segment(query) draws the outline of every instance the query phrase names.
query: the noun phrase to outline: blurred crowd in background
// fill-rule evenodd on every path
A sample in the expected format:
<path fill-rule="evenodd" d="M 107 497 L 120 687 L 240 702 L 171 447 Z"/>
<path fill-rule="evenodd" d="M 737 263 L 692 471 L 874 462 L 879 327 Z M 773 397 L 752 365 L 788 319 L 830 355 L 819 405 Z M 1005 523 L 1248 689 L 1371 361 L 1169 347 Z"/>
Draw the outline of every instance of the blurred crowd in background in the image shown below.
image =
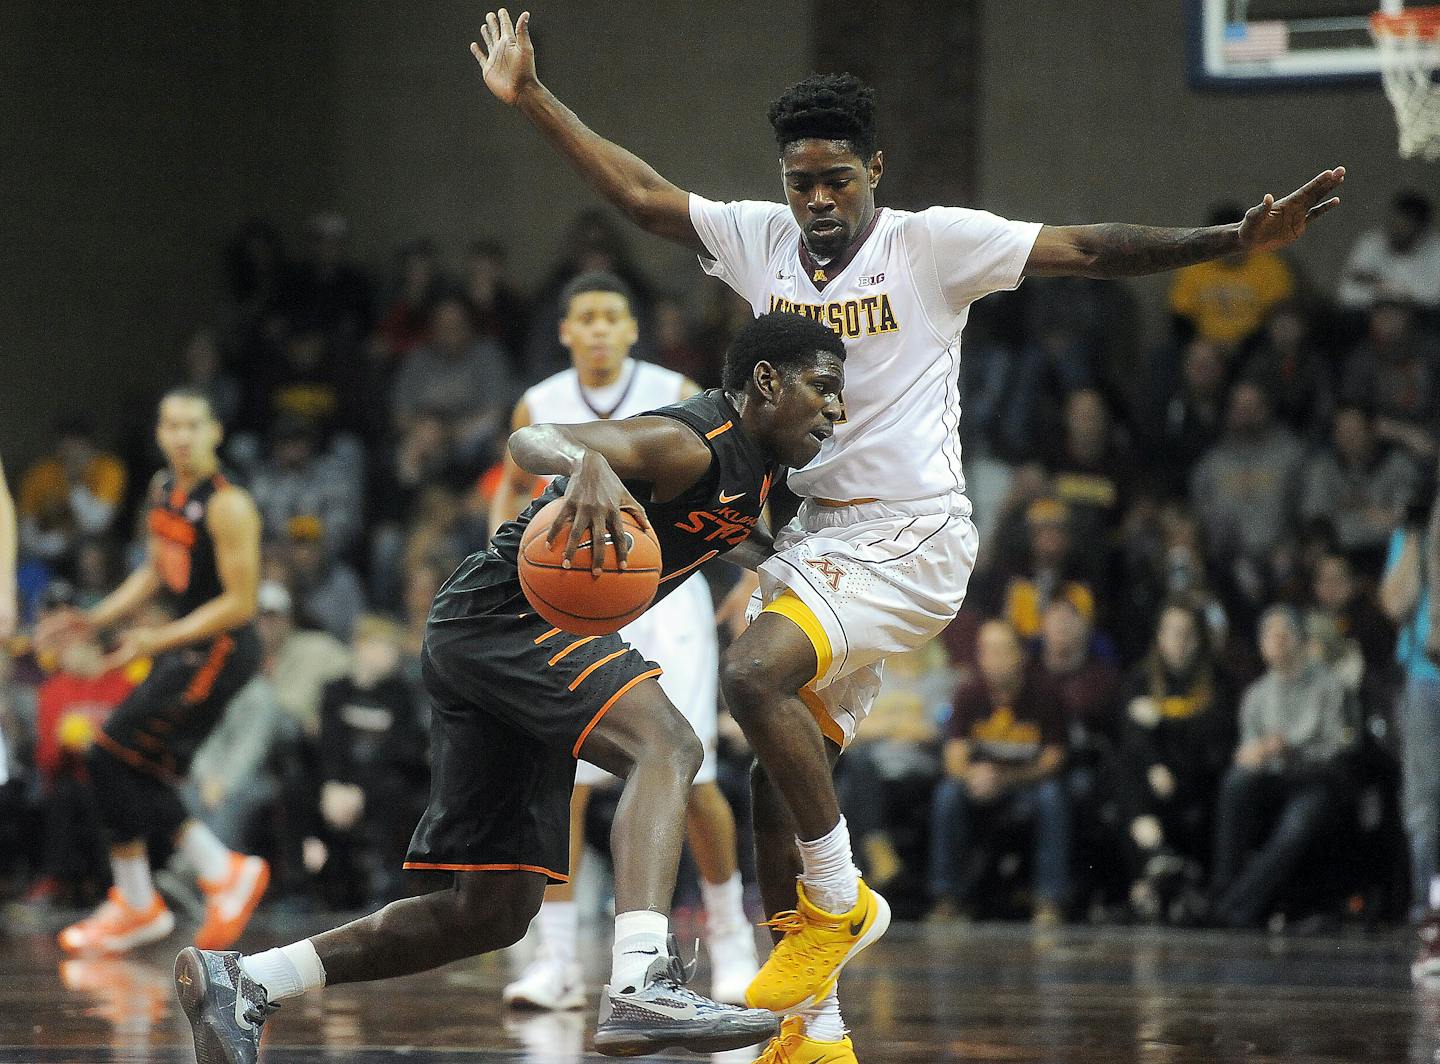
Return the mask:
<path fill-rule="evenodd" d="M 1163 342 L 1149 343 L 1135 293 L 1122 282 L 1038 279 L 975 306 L 964 342 L 962 439 L 982 550 L 964 611 L 939 641 L 888 663 L 882 696 L 838 770 L 842 801 L 865 873 L 902 915 L 942 921 L 989 917 L 1287 927 L 1417 919 L 1428 903 L 1440 832 L 1440 670 L 1428 657 L 1428 531 L 1440 438 L 1440 248 L 1426 199 L 1408 193 L 1381 207 L 1332 291 L 1313 284 L 1300 255 L 1242 254 L 1174 274 Z M 715 387 L 726 342 L 751 310 L 710 277 L 670 292 L 634 266 L 622 231 L 602 212 L 572 222 L 565 259 L 532 291 L 511 279 L 504 246 L 478 238 L 457 262 L 417 239 L 380 270 L 351 258 L 347 219 L 318 215 L 295 242 L 262 221 L 238 231 L 217 260 L 229 299 L 175 354 L 173 380 L 205 391 L 226 428 L 225 468 L 252 491 L 265 525 L 259 623 L 266 659 L 196 763 L 189 800 L 227 844 L 273 861 L 276 905 L 360 908 L 407 890 L 398 865 L 428 793 L 426 708 L 417 659 L 430 599 L 460 558 L 482 547 L 512 409 L 523 389 L 570 364 L 558 337 L 560 288 L 581 270 L 613 270 L 637 293 L 638 355 Z M 0 657 L 0 895 L 63 906 L 93 903 L 109 875 L 81 755 L 98 725 L 144 671 L 103 672 L 101 645 L 81 641 L 57 661 L 35 655 L 22 635 Z M 139 557 L 143 492 L 160 459 L 151 441 L 154 403 L 136 401 L 122 430 L 102 436 L 80 417 L 56 425 L 47 457 L 11 473 L 20 521 L 22 616 L 98 601 Z M 722 726 L 722 785 L 746 823 L 748 753 L 736 728 Z M 603 849 L 606 802 L 593 802 L 591 839 Z M 738 574 L 713 562 L 718 602 Z M 1239 208 L 1217 204 L 1212 222 L 1239 220 Z"/>

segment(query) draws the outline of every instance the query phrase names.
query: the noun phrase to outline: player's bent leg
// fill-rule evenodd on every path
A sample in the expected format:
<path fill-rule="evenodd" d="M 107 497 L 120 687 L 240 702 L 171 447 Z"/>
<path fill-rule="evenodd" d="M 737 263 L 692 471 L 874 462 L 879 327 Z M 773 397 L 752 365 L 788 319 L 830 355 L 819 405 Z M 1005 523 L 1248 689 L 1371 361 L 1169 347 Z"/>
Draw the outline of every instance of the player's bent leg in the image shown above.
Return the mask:
<path fill-rule="evenodd" d="M 580 750 L 581 757 L 626 779 L 612 831 L 617 913 L 611 980 L 602 993 L 594 1046 L 603 1055 L 634 1056 L 676 1047 L 703 1054 L 741 1048 L 772 1037 L 779 1021 L 766 1011 L 725 1006 L 686 988 L 684 969 L 668 931 L 668 911 L 679 861 L 689 792 L 704 755 L 701 743 L 653 678 L 627 691 L 591 729 Z"/>
<path fill-rule="evenodd" d="M 883 934 L 889 923 L 889 905 L 859 879 L 834 787 L 827 741 L 815 716 L 800 695 L 801 688 L 829 669 L 829 646 L 823 630 L 804 605 L 792 597 L 792 615 L 764 610 L 726 652 L 721 677 L 728 704 L 793 819 L 803 866 L 795 908 L 776 913 L 770 925 L 784 935 L 745 994 L 749 1005 L 784 1012 L 817 1004 L 829 997 L 839 972 L 847 962 Z"/>
<path fill-rule="evenodd" d="M 187 948 L 176 958 L 175 971 L 176 992 L 192 1028 L 198 1064 L 256 1064 L 264 1020 L 280 1001 L 331 984 L 377 980 L 411 974 L 513 944 L 522 937 L 543 896 L 544 875 L 526 871 L 457 872 L 452 888 L 394 902 L 376 913 L 310 939 L 255 956 Z"/>
<path fill-rule="evenodd" d="M 712 996 L 719 1001 L 741 1005 L 745 992 L 759 967 L 753 928 L 745 914 L 743 884 L 738 869 L 735 819 L 729 802 L 713 780 L 697 781 L 691 790 L 687 810 L 687 837 L 700 874 L 702 895 L 706 916 L 706 939 L 710 957 Z"/>
<path fill-rule="evenodd" d="M 540 941 L 536 954 L 517 979 L 506 985 L 502 992 L 502 1003 L 513 1008 L 549 1011 L 578 1009 L 584 1007 L 585 997 L 582 969 L 576 954 L 579 921 L 573 891 L 584 851 L 584 824 L 592 789 L 590 785 L 577 782 L 572 792 L 570 804 L 569 881 L 547 885 L 542 905 L 533 922 Z"/>

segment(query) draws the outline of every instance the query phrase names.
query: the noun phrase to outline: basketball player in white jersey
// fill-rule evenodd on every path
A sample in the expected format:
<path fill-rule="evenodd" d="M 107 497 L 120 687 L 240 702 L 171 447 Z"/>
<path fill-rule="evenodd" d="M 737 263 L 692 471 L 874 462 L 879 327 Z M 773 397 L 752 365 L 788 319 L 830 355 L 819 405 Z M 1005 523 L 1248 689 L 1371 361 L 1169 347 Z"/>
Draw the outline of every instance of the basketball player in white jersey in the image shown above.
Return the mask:
<path fill-rule="evenodd" d="M 762 893 L 771 912 L 799 897 L 771 923 L 783 937 L 746 993 L 749 1004 L 794 1014 L 760 1060 L 848 1064 L 856 1059 L 840 1018 L 835 989 L 841 966 L 886 930 L 889 907 L 858 878 L 830 774 L 832 763 L 870 707 L 885 656 L 918 647 L 939 633 L 959 609 L 975 559 L 976 537 L 964 491 L 958 435 L 960 336 L 972 302 L 1035 275 L 1114 277 L 1160 272 L 1246 250 L 1274 250 L 1297 240 L 1310 221 L 1335 207 L 1344 169 L 1326 170 L 1282 200 L 1268 195 L 1237 224 L 1186 230 L 1118 224 L 1055 226 L 1010 221 L 971 208 L 935 207 L 916 213 L 875 206 L 885 162 L 875 137 L 873 92 L 850 75 L 814 76 L 792 87 L 770 107 L 785 202 L 714 202 L 681 190 L 636 156 L 595 134 L 538 81 L 526 13 L 514 24 L 504 10 L 488 16 L 473 53 L 494 96 L 520 111 L 594 188 L 644 229 L 698 252 L 704 270 L 722 278 L 760 313 L 782 307 L 812 316 L 840 332 L 847 345 L 846 419 L 807 467 L 791 472 L 789 485 L 803 500 L 798 516 L 775 537 L 776 553 L 759 568 L 759 615 L 726 652 L 721 678 L 728 706 L 756 752 L 755 820 Z"/>
<path fill-rule="evenodd" d="M 753 932 L 744 910 L 733 812 L 716 782 L 717 698 L 719 659 L 713 603 L 707 583 L 698 573 L 620 634 L 664 669 L 659 683 L 699 736 L 706 754 L 691 791 L 687 811 L 688 838 L 700 872 L 715 1000 L 739 1003 L 758 967 Z M 592 271 L 575 277 L 561 293 L 560 340 L 570 353 L 573 366 L 529 388 L 515 408 L 511 431 L 539 423 L 572 424 L 631 417 L 697 394 L 701 388 L 678 372 L 630 356 L 638 335 L 631 291 L 618 276 Z M 541 950 L 524 974 L 502 992 L 506 1004 L 544 1009 L 582 1008 L 585 1002 L 583 975 L 576 954 L 578 916 L 572 888 L 583 850 L 583 826 L 591 788 L 616 781 L 614 776 L 582 760 L 578 763 L 571 809 L 571 882 L 548 887 L 537 921 Z M 533 497 L 537 481 L 507 454 L 504 475 L 491 508 L 492 528 L 517 516 Z"/>

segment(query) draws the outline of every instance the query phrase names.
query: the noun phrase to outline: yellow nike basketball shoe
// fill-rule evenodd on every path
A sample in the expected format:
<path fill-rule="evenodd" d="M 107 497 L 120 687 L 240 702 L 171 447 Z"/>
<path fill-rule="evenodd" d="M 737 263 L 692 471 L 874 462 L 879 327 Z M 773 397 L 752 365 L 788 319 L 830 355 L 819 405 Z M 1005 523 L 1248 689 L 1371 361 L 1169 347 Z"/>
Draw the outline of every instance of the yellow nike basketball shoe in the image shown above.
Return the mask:
<path fill-rule="evenodd" d="M 803 884 L 797 882 L 798 909 L 779 913 L 764 925 L 781 931 L 784 935 L 746 991 L 746 1002 L 750 1007 L 785 1013 L 817 1003 L 825 996 L 847 962 L 886 932 L 892 916 L 887 902 L 860 879 L 857 904 L 848 912 L 837 914 L 823 911 L 808 901 Z"/>
<path fill-rule="evenodd" d="M 781 1033 L 767 1045 L 755 1064 L 858 1064 L 852 1043 L 847 1035 L 837 1042 L 828 1042 L 813 1040 L 807 1037 L 803 1019 L 799 1016 L 787 1018 L 782 1024 Z"/>

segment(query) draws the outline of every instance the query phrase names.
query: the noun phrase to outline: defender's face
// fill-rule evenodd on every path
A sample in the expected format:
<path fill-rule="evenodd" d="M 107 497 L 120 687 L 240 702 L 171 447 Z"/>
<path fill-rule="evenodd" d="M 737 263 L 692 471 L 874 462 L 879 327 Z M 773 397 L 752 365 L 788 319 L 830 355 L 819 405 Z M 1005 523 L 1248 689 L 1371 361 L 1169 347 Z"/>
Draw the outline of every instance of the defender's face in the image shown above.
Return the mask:
<path fill-rule="evenodd" d="M 769 448 L 779 461 L 792 468 L 800 468 L 808 464 L 819 452 L 823 441 L 833 435 L 835 423 L 843 418 L 844 364 L 828 352 L 817 352 L 815 363 L 801 370 L 777 377 L 778 383 L 772 419 L 773 435 Z"/>
<path fill-rule="evenodd" d="M 789 144 L 782 153 L 782 177 L 788 203 L 808 249 L 816 258 L 829 259 L 842 253 L 868 225 L 874 213 L 874 191 L 883 170 L 882 153 L 878 152 L 867 162 L 858 156 L 847 142 L 805 139 Z"/>
<path fill-rule="evenodd" d="M 185 396 L 171 396 L 161 403 L 156 432 L 157 442 L 168 463 L 175 472 L 182 473 L 212 462 L 223 432 L 206 401 Z"/>
<path fill-rule="evenodd" d="M 616 371 L 638 339 L 638 326 L 627 299 L 619 293 L 596 291 L 581 293 L 571 299 L 566 315 L 560 323 L 560 340 L 571 354 L 573 365 L 582 373 L 610 374 Z"/>

